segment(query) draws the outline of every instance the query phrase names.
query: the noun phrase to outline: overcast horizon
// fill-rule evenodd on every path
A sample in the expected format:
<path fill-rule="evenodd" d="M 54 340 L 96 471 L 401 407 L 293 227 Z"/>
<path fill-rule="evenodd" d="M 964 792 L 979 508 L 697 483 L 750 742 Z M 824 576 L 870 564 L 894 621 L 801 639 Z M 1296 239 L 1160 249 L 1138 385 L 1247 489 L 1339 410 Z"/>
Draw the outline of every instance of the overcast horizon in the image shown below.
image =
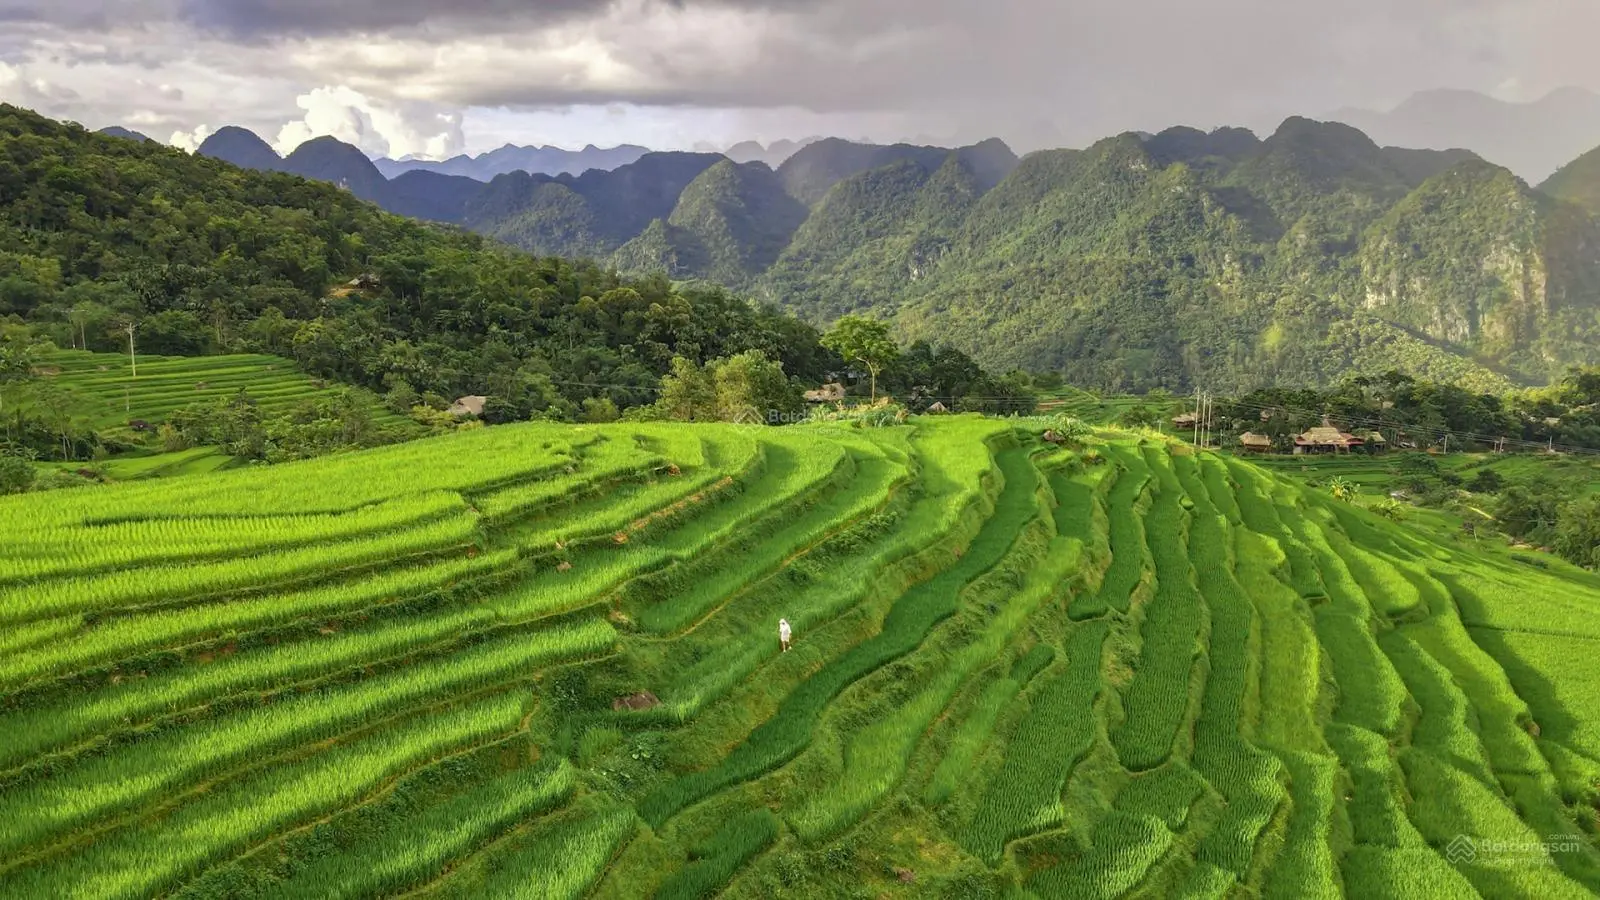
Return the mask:
<path fill-rule="evenodd" d="M 1307 2 L 1227 0 L 1204 6 L 1168 0 L 1138 0 L 1111 8 L 1043 2 L 979 3 L 966 0 L 562 0 L 530 5 L 503 0 L 463 0 L 437 12 L 424 0 L 124 0 L 0 0 L 0 99 L 97 128 L 117 124 L 190 149 L 222 125 L 247 126 L 283 152 L 314 136 L 333 135 L 375 156 L 441 158 L 517 144 L 719 150 L 743 140 L 771 141 L 812 136 L 963 143 L 997 135 L 1022 152 L 1044 146 L 1079 146 L 1121 131 L 1237 125 L 1268 133 L 1286 115 L 1325 117 L 1344 107 L 1386 110 L 1418 91 L 1452 87 L 1524 103 L 1566 86 L 1600 86 L 1600 66 L 1582 44 L 1600 20 L 1600 9 L 1570 0 L 1422 0 L 1397 9 L 1382 0 L 1353 0 L 1338 10 Z"/>

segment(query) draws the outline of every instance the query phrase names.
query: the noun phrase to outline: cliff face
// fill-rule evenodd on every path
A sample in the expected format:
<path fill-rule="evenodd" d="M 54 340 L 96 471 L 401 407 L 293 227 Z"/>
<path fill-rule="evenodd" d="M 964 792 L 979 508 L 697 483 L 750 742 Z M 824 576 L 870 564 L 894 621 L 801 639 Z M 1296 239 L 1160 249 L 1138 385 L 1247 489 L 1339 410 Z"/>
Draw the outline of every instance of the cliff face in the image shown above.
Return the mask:
<path fill-rule="evenodd" d="M 1482 163 L 1466 163 L 1428 181 L 1369 230 L 1360 255 L 1361 291 L 1367 311 L 1434 341 L 1458 345 L 1476 355 L 1518 367 L 1538 367 L 1578 360 L 1573 353 L 1549 352 L 1562 336 L 1550 333 L 1561 313 L 1596 309 L 1600 302 L 1593 289 L 1592 265 L 1571 265 L 1574 248 L 1594 246 L 1595 222 L 1562 204 L 1539 195 L 1508 171 Z"/>

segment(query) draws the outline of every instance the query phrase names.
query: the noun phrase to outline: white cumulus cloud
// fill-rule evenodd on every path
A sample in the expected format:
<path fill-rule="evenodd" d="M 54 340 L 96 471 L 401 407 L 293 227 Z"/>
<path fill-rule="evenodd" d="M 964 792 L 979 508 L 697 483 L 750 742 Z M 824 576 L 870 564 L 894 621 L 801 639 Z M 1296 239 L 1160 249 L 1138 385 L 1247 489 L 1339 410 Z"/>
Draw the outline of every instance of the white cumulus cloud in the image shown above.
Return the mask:
<path fill-rule="evenodd" d="M 274 144 L 280 153 L 287 154 L 306 141 L 319 136 L 331 136 L 357 147 L 369 155 L 395 157 L 412 156 L 430 159 L 442 159 L 459 152 L 465 144 L 461 114 L 428 104 L 411 103 L 397 104 L 376 100 L 357 90 L 342 85 L 321 87 L 299 96 L 296 103 L 304 112 L 302 119 L 286 123 L 279 131 Z"/>
<path fill-rule="evenodd" d="M 200 146 L 213 131 L 210 126 L 203 124 L 191 130 L 174 131 L 167 143 L 173 146 L 182 149 L 190 153 L 196 152 Z"/>

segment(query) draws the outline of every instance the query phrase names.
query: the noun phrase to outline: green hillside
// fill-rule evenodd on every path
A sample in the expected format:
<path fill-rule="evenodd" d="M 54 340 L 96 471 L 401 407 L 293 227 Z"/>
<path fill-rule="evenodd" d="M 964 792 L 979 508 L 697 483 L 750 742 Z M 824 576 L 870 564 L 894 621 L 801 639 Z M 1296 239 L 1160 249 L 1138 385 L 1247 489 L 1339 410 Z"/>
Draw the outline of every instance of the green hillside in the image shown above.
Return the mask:
<path fill-rule="evenodd" d="M 1034 422 L 959 416 L 883 428 L 524 424 L 272 467 L 0 500 L 0 897 L 1019 897 L 1585 897 L 1600 891 L 1600 688 L 1592 665 L 1600 580 L 1553 560 L 1530 566 L 1502 550 L 1428 537 L 1238 460 L 1111 432 L 1071 451 L 1038 443 Z M 793 650 L 779 652 L 778 619 L 794 624 Z"/>
<path fill-rule="evenodd" d="M 1400 369 L 1427 378 L 1492 389 L 1513 380 L 1548 381 L 1564 366 L 1594 360 L 1593 318 L 1600 296 L 1592 253 L 1596 224 L 1574 208 L 1539 196 L 1505 171 L 1469 159 L 1419 184 L 1409 179 L 1428 171 L 1415 157 L 1399 158 L 1345 127 L 1295 120 L 1237 161 L 1178 135 L 1110 139 L 1083 153 L 1037 153 L 976 206 L 937 269 L 892 307 L 905 334 L 945 337 L 989 366 L 1047 367 L 1070 373 L 1076 384 L 1116 391 L 1187 387 L 1196 382 L 1242 391 L 1265 384 L 1328 383 L 1353 373 Z"/>
<path fill-rule="evenodd" d="M 1563 167 L 1538 187 L 1540 191 L 1552 197 L 1578 205 L 1593 214 L 1600 214 L 1600 148 L 1596 148 Z"/>
<path fill-rule="evenodd" d="M 277 172 L 256 172 L 158 145 L 100 135 L 0 104 L 0 332 L 17 322 L 58 346 L 116 353 L 127 349 L 126 325 L 137 324 L 138 352 L 164 356 L 264 354 L 287 358 L 316 378 L 384 393 L 396 401 L 481 394 L 491 399 L 491 421 L 524 420 L 534 415 L 575 418 L 585 400 L 605 400 L 620 410 L 654 401 L 658 382 L 678 355 L 700 363 L 757 348 L 784 363 L 786 374 L 819 384 L 830 371 L 816 332 L 795 320 L 707 285 L 680 289 L 663 277 L 625 278 L 606 266 L 530 256 L 468 233 L 395 217 L 332 185 Z M 637 190 L 585 176 L 539 182 L 550 203 L 573 205 L 595 229 L 571 239 L 614 249 L 654 217 L 669 214 L 683 188 L 716 159 L 703 154 L 678 154 L 640 164 Z M 507 177 L 508 192 L 532 179 Z"/>
<path fill-rule="evenodd" d="M 771 266 L 807 215 L 804 205 L 786 193 L 776 174 L 763 163 L 736 164 L 725 159 L 705 171 L 683 190 L 669 218 L 655 220 L 643 233 L 618 249 L 614 257 L 620 267 L 629 271 L 664 271 L 676 277 L 695 276 L 730 285 L 741 285 Z"/>
<path fill-rule="evenodd" d="M 43 356 L 38 370 L 46 381 L 70 391 L 79 413 L 90 418 L 95 429 L 121 427 L 137 419 L 156 425 L 189 403 L 226 401 L 243 391 L 250 395 L 265 414 L 280 413 L 313 399 L 334 397 L 338 390 L 299 371 L 292 361 L 270 356 L 245 354 L 204 357 L 137 357 L 137 373 L 126 354 L 63 351 Z M 372 414 L 385 424 L 402 424 L 407 420 L 374 404 Z"/>
<path fill-rule="evenodd" d="M 764 294 L 819 319 L 833 319 L 853 312 L 891 308 L 899 296 L 938 265 L 961 221 L 985 191 L 976 168 L 959 154 L 952 154 L 931 170 L 910 159 L 847 178 L 834 187 L 804 224 L 767 275 Z"/>
<path fill-rule="evenodd" d="M 894 318 L 903 337 L 947 340 L 993 369 L 1057 370 L 1084 387 L 1121 392 L 1206 386 L 1241 392 L 1270 384 L 1321 384 L 1395 368 L 1432 380 L 1466 382 L 1485 389 L 1551 381 L 1572 365 L 1596 362 L 1595 316 L 1600 307 L 1600 228 L 1587 209 L 1582 160 L 1537 192 L 1509 172 L 1462 150 L 1433 151 L 1379 146 L 1353 127 L 1295 117 L 1263 141 L 1243 129 L 1172 128 L 1153 136 L 1122 134 L 1083 150 L 1044 150 L 1019 161 L 998 141 L 952 151 L 902 145 L 879 147 L 829 139 L 806 147 L 755 188 L 734 177 L 746 168 L 719 162 L 683 191 L 676 211 L 654 221 L 612 216 L 567 197 L 545 209 L 542 188 L 516 213 L 477 220 L 475 226 L 526 247 L 601 255 L 625 270 L 722 281 L 822 326 L 851 312 Z M 646 185 L 637 172 L 594 173 L 595 180 L 636 194 Z M 773 199 L 780 185 L 805 212 Z M 621 229 L 609 240 L 594 237 L 608 226 Z M 658 202 L 638 193 L 640 208 Z"/>
<path fill-rule="evenodd" d="M 1483 163 L 1466 163 L 1431 179 L 1394 208 L 1368 232 L 1360 258 L 1366 306 L 1384 319 L 1439 344 L 1468 348 L 1483 358 L 1503 361 L 1510 369 L 1535 372 L 1543 360 L 1563 357 L 1569 347 L 1595 347 L 1599 339 L 1592 304 L 1600 295 L 1600 269 L 1594 265 L 1593 248 L 1600 245 L 1600 223 L 1535 192 L 1506 170 Z"/>

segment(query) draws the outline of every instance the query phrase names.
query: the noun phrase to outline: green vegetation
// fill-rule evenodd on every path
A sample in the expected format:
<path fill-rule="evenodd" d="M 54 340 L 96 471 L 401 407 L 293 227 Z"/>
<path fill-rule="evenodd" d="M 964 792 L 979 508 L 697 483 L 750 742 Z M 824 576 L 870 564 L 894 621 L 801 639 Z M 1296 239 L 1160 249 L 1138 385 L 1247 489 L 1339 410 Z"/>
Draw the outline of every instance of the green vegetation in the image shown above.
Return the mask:
<path fill-rule="evenodd" d="M 717 423 L 530 423 L 475 429 L 319 459 L 0 499 L 0 897 L 418 897 L 1129 896 L 1581 897 L 1600 890 L 1600 712 L 1592 669 L 1596 576 L 1438 526 L 1419 508 L 1401 525 L 1290 475 L 1157 436 L 1088 429 L 1057 415 L 1009 422 L 975 416 L 912 417 L 902 426 L 846 421 L 773 428 Z M 793 650 L 778 648 L 778 618 L 794 624 Z M 1477 855 L 1449 849 L 1464 834 Z"/>
<path fill-rule="evenodd" d="M 1058 371 L 1079 386 L 1118 391 L 1203 386 L 1237 393 L 1270 384 L 1311 385 L 1397 368 L 1417 376 L 1484 389 L 1551 381 L 1569 365 L 1592 361 L 1600 270 L 1588 249 L 1600 238 L 1594 154 L 1573 163 L 1536 192 L 1510 172 L 1463 152 L 1382 148 L 1350 126 L 1291 118 L 1264 140 L 1240 128 L 1115 136 L 1082 150 L 1047 150 L 1019 160 L 998 140 L 954 150 L 912 146 L 872 147 L 831 139 L 805 148 L 773 172 L 760 163 L 737 165 L 710 155 L 653 154 L 626 170 L 571 179 L 501 179 L 467 225 L 534 250 L 599 256 L 627 271 L 718 281 L 783 306 L 820 327 L 852 314 L 891 321 L 901 339 L 947 342 L 994 370 Z"/>
<path fill-rule="evenodd" d="M 663 276 L 630 281 L 597 266 L 537 258 L 503 249 L 480 237 L 391 216 L 332 185 L 275 172 L 248 171 L 165 147 L 98 135 L 8 106 L 0 106 L 0 331 L 19 321 L 58 348 L 127 354 L 131 324 L 137 352 L 157 356 L 269 354 L 291 360 L 310 376 L 383 393 L 389 407 L 403 414 L 418 404 L 442 409 L 458 396 L 489 397 L 483 418 L 492 423 L 541 416 L 576 420 L 592 401 L 622 410 L 651 403 L 675 356 L 702 363 L 757 349 L 811 386 L 822 382 L 833 362 L 813 329 L 770 309 L 758 309 L 716 287 L 676 287 Z M 98 383 L 88 393 L 129 418 L 164 415 L 187 402 L 132 405 L 113 383 Z M 280 367 L 248 386 L 264 408 L 306 383 Z M 9 349 L 0 355 L 0 393 L 36 365 Z M 83 429 L 44 428 L 75 459 L 70 443 Z M 99 401 L 83 415 L 89 425 L 112 421 Z M 201 378 L 168 386 L 192 390 Z"/>

